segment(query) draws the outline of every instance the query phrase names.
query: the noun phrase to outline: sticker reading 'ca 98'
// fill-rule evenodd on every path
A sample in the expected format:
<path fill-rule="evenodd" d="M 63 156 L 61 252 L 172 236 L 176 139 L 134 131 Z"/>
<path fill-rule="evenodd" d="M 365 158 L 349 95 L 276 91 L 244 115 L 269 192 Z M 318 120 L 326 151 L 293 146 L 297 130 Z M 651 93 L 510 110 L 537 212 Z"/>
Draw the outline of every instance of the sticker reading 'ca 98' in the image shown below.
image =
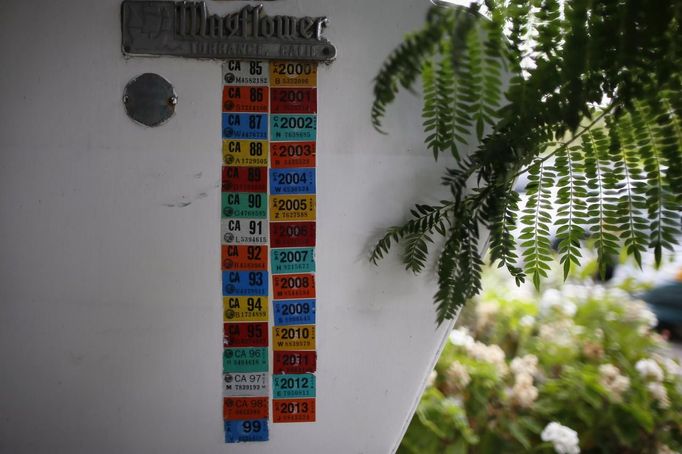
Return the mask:
<path fill-rule="evenodd" d="M 273 398 L 310 398 L 316 396 L 316 382 L 314 374 L 280 374 L 273 376 Z"/>
<path fill-rule="evenodd" d="M 297 325 L 295 326 L 277 326 L 273 327 L 273 342 L 274 350 L 315 350 L 316 339 L 315 334 L 315 325 Z"/>
<path fill-rule="evenodd" d="M 273 299 L 307 299 L 315 297 L 315 274 L 288 274 L 286 275 L 273 275 Z"/>
<path fill-rule="evenodd" d="M 316 139 L 317 121 L 316 115 L 271 115 L 271 140 L 276 141 L 312 141 Z"/>
<path fill-rule="evenodd" d="M 253 322 L 251 323 L 224 323 L 223 347 L 268 347 L 268 322 Z"/>
<path fill-rule="evenodd" d="M 268 374 L 264 373 L 225 373 L 223 376 L 223 397 L 238 396 L 268 396 Z"/>
<path fill-rule="evenodd" d="M 305 299 L 301 300 L 278 300 L 274 301 L 274 321 L 276 326 L 289 325 L 315 324 L 316 320 L 315 315 L 315 299 Z"/>
<path fill-rule="evenodd" d="M 245 85 L 269 85 L 269 66 L 268 62 L 260 61 L 229 60 L 222 65 L 223 77 L 224 84 Z"/>
<path fill-rule="evenodd" d="M 268 397 L 223 397 L 223 420 L 234 420 L 257 419 L 268 418 L 269 411 L 268 404 Z"/>
<path fill-rule="evenodd" d="M 274 249 L 271 251 L 272 265 L 272 274 L 295 273 L 309 273 L 315 271 L 314 248 L 294 248 Z"/>
<path fill-rule="evenodd" d="M 225 442 L 228 443 L 264 441 L 269 441 L 268 421 L 265 417 L 264 419 L 248 420 L 236 420 L 224 421 Z"/>
<path fill-rule="evenodd" d="M 315 168 L 292 168 L 290 169 L 270 169 L 270 194 L 314 194 L 316 190 Z"/>
<path fill-rule="evenodd" d="M 223 291 L 223 296 L 231 296 L 235 295 L 244 296 L 267 296 L 268 288 L 268 273 L 265 271 L 222 271 Z"/>
<path fill-rule="evenodd" d="M 257 167 L 267 167 L 268 163 L 268 146 L 266 141 L 248 140 L 223 140 L 222 148 L 223 160 L 225 165 Z"/>
<path fill-rule="evenodd" d="M 222 211 L 223 218 L 265 218 L 267 213 L 266 198 L 266 193 L 241 193 L 221 192 Z"/>
<path fill-rule="evenodd" d="M 273 400 L 273 422 L 277 423 L 298 422 L 313 422 L 316 420 L 315 405 L 315 398 L 307 398 L 305 399 L 281 399 Z"/>
<path fill-rule="evenodd" d="M 237 86 L 229 85 L 223 87 L 222 102 L 223 112 L 268 112 L 268 99 L 269 91 L 268 87 L 258 86 Z"/>
<path fill-rule="evenodd" d="M 223 350 L 223 373 L 239 373 L 262 372 L 268 372 L 268 347 L 256 347 L 236 348 L 227 348 Z"/>
<path fill-rule="evenodd" d="M 272 142 L 270 145 L 270 157 L 273 168 L 300 168 L 315 167 L 316 163 L 316 142 Z"/>
<path fill-rule="evenodd" d="M 274 195 L 270 197 L 270 220 L 275 221 L 306 220 L 310 221 L 315 220 L 316 212 L 316 195 Z"/>
<path fill-rule="evenodd" d="M 223 297 L 223 313 L 225 322 L 256 321 L 268 321 L 268 306 L 269 302 L 267 297 L 263 296 L 233 296 L 229 297 Z"/>
<path fill-rule="evenodd" d="M 268 224 L 266 220 L 262 219 L 221 219 L 221 238 L 223 244 L 260 244 L 267 243 L 268 239 Z"/>
<path fill-rule="evenodd" d="M 267 114 L 253 113 L 223 113 L 222 117 L 223 139 L 258 139 L 262 140 L 267 139 L 268 123 Z"/>
<path fill-rule="evenodd" d="M 316 86 L 317 78 L 317 64 L 308 62 L 285 61 L 270 62 L 270 81 L 271 86 L 284 86 L 307 87 L 312 87 Z"/>
<path fill-rule="evenodd" d="M 270 224 L 270 232 L 272 239 L 272 247 L 276 248 L 287 247 L 310 247 L 315 246 L 316 238 L 316 226 L 315 222 L 278 222 Z"/>

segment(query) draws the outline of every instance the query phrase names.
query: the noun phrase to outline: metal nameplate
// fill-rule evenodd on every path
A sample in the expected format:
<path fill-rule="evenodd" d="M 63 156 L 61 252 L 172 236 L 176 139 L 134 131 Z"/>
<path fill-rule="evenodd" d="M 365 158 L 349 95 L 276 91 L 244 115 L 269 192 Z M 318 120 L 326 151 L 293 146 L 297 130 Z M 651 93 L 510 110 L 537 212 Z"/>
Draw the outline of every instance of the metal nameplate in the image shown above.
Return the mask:
<path fill-rule="evenodd" d="M 205 2 L 140 1 L 125 0 L 121 7 L 122 47 L 124 55 L 131 56 L 150 55 L 216 59 L 299 60 L 330 62 L 336 57 L 336 48 L 321 35 L 328 22 L 326 17 L 267 16 L 263 10 L 263 5 L 245 6 L 239 11 L 224 16 L 209 15 Z"/>

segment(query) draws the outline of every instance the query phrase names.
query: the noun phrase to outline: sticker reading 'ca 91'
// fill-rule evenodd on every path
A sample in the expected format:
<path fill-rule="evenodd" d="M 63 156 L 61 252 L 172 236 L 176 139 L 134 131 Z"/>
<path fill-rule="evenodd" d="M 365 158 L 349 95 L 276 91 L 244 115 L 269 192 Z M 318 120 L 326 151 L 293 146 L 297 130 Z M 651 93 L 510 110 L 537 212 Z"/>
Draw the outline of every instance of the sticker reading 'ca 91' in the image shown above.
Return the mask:
<path fill-rule="evenodd" d="M 224 328 L 223 345 L 225 348 L 230 347 L 268 347 L 268 322 L 254 322 L 252 323 L 224 323 Z"/>
<path fill-rule="evenodd" d="M 278 300 L 274 301 L 274 321 L 276 326 L 291 325 L 315 324 L 315 299 L 306 299 L 302 300 Z"/>
<path fill-rule="evenodd" d="M 222 65 L 223 81 L 225 84 L 244 85 L 263 85 L 267 86 L 269 83 L 269 75 L 270 71 L 268 62 L 262 61 L 228 60 Z"/>
<path fill-rule="evenodd" d="M 316 139 L 317 121 L 316 115 L 271 115 L 271 140 L 276 141 L 312 141 Z"/>
<path fill-rule="evenodd" d="M 234 420 L 257 419 L 268 418 L 269 410 L 268 397 L 223 397 L 223 420 Z"/>
<path fill-rule="evenodd" d="M 273 299 L 307 299 L 315 297 L 315 274 L 289 274 L 287 275 L 273 275 Z"/>
<path fill-rule="evenodd" d="M 316 421 L 315 404 L 315 398 L 307 398 L 305 399 L 278 399 L 273 401 L 273 423 L 312 422 Z"/>
<path fill-rule="evenodd" d="M 253 192 L 258 193 L 267 191 L 267 175 L 265 167 L 229 166 L 222 166 L 222 192 Z"/>
<path fill-rule="evenodd" d="M 311 87 L 316 86 L 317 78 L 317 64 L 308 62 L 286 61 L 270 62 L 270 81 L 272 86 L 284 86 Z"/>
<path fill-rule="evenodd" d="M 225 322 L 256 321 L 268 321 L 268 298 L 264 296 L 233 296 L 229 297 L 223 297 L 223 313 Z"/>
<path fill-rule="evenodd" d="M 221 219 L 221 238 L 223 244 L 260 244 L 267 243 L 268 239 L 268 224 L 266 220 L 262 219 Z"/>
<path fill-rule="evenodd" d="M 316 195 L 274 195 L 270 197 L 270 208 L 271 206 L 270 219 L 273 221 L 308 220 L 315 220 L 316 214 Z"/>
<path fill-rule="evenodd" d="M 273 168 L 302 168 L 315 167 L 316 163 L 316 142 L 272 142 L 270 145 L 270 157 Z"/>
<path fill-rule="evenodd" d="M 243 193 L 221 192 L 222 211 L 222 218 L 266 218 L 267 213 L 266 198 L 266 193 Z"/>
<path fill-rule="evenodd" d="M 267 246 L 263 245 L 221 245 L 221 259 L 222 270 L 267 270 L 268 261 Z"/>
<path fill-rule="evenodd" d="M 315 325 L 297 325 L 295 326 L 277 326 L 273 327 L 273 342 L 274 350 L 315 350 L 316 339 L 315 334 Z"/>
<path fill-rule="evenodd" d="M 275 249 L 271 250 L 272 268 L 272 274 L 295 273 L 307 273 L 315 271 L 314 248 L 293 248 Z"/>
<path fill-rule="evenodd" d="M 223 112 L 268 112 L 268 99 L 269 91 L 268 87 L 258 86 L 235 86 L 229 85 L 223 87 L 222 102 Z"/>
<path fill-rule="evenodd" d="M 274 114 L 294 114 L 299 113 L 306 114 L 314 114 L 317 110 L 317 103 L 316 88 L 273 88 L 271 91 L 271 104 L 270 111 Z"/>
<path fill-rule="evenodd" d="M 268 122 L 267 118 L 268 114 L 246 113 L 223 113 L 222 117 L 223 139 L 258 139 L 262 140 L 267 139 Z"/>
<path fill-rule="evenodd" d="M 224 421 L 225 442 L 228 443 L 264 441 L 269 441 L 268 421 L 265 417 L 264 419 L 248 420 L 238 420 Z"/>
<path fill-rule="evenodd" d="M 231 296 L 235 295 L 244 296 L 267 296 L 268 288 L 268 273 L 265 271 L 222 271 L 223 291 L 223 296 Z"/>
<path fill-rule="evenodd" d="M 273 376 L 273 398 L 310 398 L 316 396 L 316 382 L 314 374 L 281 374 Z"/>
<path fill-rule="evenodd" d="M 267 167 L 268 163 L 268 146 L 266 141 L 248 140 L 223 140 L 222 148 L 223 164 L 228 165 L 251 167 Z"/>
<path fill-rule="evenodd" d="M 223 350 L 223 373 L 240 373 L 263 372 L 268 372 L 268 347 L 256 347 L 238 348 L 234 348 L 227 348 Z"/>
<path fill-rule="evenodd" d="M 316 363 L 317 355 L 315 351 L 282 351 L 273 351 L 273 374 L 280 374 L 285 373 L 289 374 L 312 373 L 316 372 Z"/>
<path fill-rule="evenodd" d="M 238 396 L 268 396 L 268 373 L 225 373 L 223 376 L 223 397 Z"/>
<path fill-rule="evenodd" d="M 285 247 L 296 247 L 315 246 L 316 238 L 316 226 L 315 222 L 279 222 L 270 224 L 270 233 L 272 238 L 272 242 L 271 246 L 276 248 Z"/>
<path fill-rule="evenodd" d="M 270 169 L 270 194 L 314 194 L 316 191 L 315 172 L 315 168 L 293 168 L 289 169 Z"/>

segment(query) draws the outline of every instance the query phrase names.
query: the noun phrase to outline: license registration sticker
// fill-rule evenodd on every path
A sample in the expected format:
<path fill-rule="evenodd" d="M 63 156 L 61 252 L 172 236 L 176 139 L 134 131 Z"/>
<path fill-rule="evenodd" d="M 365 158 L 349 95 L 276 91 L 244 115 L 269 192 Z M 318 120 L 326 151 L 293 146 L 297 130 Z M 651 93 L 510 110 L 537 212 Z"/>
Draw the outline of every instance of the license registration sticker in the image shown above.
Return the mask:
<path fill-rule="evenodd" d="M 276 114 L 271 116 L 271 140 L 276 141 L 312 141 L 316 139 L 317 119 L 317 115 L 288 115 Z M 261 137 L 252 137 L 256 139 Z"/>
<path fill-rule="evenodd" d="M 313 422 L 316 420 L 315 407 L 315 398 L 307 398 L 305 399 L 281 399 L 273 400 L 273 422 L 276 423 L 303 422 Z"/>
<path fill-rule="evenodd" d="M 274 306 L 274 320 L 275 326 L 291 325 L 316 324 L 315 309 L 315 299 L 305 299 L 303 300 L 277 300 L 273 302 Z"/>
<path fill-rule="evenodd" d="M 274 350 L 315 350 L 316 339 L 315 332 L 315 325 L 298 325 L 296 326 L 277 326 L 273 327 L 273 344 Z"/>
<path fill-rule="evenodd" d="M 228 348 L 223 350 L 223 373 L 229 373 L 268 372 L 268 347 L 248 347 L 246 348 Z"/>
<path fill-rule="evenodd" d="M 316 214 L 316 195 L 275 195 L 270 197 L 270 220 L 275 221 L 290 221 L 294 220 L 309 221 L 315 220 Z"/>
<path fill-rule="evenodd" d="M 221 192 L 222 214 L 223 218 L 266 218 L 267 213 L 266 198 L 267 193 L 241 193 Z"/>
<path fill-rule="evenodd" d="M 273 376 L 273 398 L 277 399 L 282 398 L 311 398 L 316 396 L 316 380 L 314 374 L 279 374 Z"/>
<path fill-rule="evenodd" d="M 268 418 L 269 413 L 268 402 L 268 397 L 223 397 L 223 420 L 230 420 L 261 419 Z"/>
<path fill-rule="evenodd" d="M 223 297 L 223 322 L 230 322 L 255 321 L 268 321 L 268 310 L 269 302 L 267 297 L 263 296 L 254 296 L 250 297 L 244 296 L 231 296 L 229 297 Z"/>
<path fill-rule="evenodd" d="M 268 396 L 268 373 L 225 373 L 223 376 L 223 397 L 240 396 Z"/>
<path fill-rule="evenodd" d="M 316 180 L 315 169 L 311 168 L 293 168 L 289 169 L 270 169 L 270 194 L 314 194 L 316 190 Z"/>
<path fill-rule="evenodd" d="M 287 61 L 270 62 L 270 86 L 285 86 L 308 87 L 312 87 L 316 86 L 317 80 L 317 64 L 305 62 Z"/>
<path fill-rule="evenodd" d="M 222 123 L 223 139 L 252 139 L 263 140 L 267 139 L 268 127 L 268 115 L 256 113 L 222 113 Z"/>
<path fill-rule="evenodd" d="M 221 260 L 222 270 L 267 270 L 268 262 L 268 255 L 267 246 L 261 245 L 221 245 Z"/>
<path fill-rule="evenodd" d="M 259 193 L 267 191 L 267 173 L 265 167 L 228 166 L 222 166 L 222 192 L 236 192 Z"/>
<path fill-rule="evenodd" d="M 271 91 L 271 104 L 270 111 L 274 114 L 295 114 L 299 113 L 304 114 L 313 114 L 317 112 L 317 97 L 315 88 L 273 88 Z"/>
<path fill-rule="evenodd" d="M 268 141 L 246 140 L 223 140 L 222 145 L 223 164 L 227 165 L 255 167 L 268 167 Z"/>
<path fill-rule="evenodd" d="M 316 142 L 302 142 L 272 142 L 270 145 L 270 159 L 272 168 L 304 168 L 315 167 L 316 163 Z"/>
<path fill-rule="evenodd" d="M 306 299 L 315 298 L 315 274 L 288 274 L 286 275 L 273 275 L 273 299 Z"/>
<path fill-rule="evenodd" d="M 228 443 L 264 441 L 269 441 L 268 420 L 266 419 L 258 419 L 256 420 L 238 420 L 224 421 L 225 442 Z"/>
<path fill-rule="evenodd" d="M 265 86 L 269 85 L 269 63 L 265 61 L 233 60 L 228 60 L 222 65 L 223 81 L 224 84 L 246 85 L 258 85 Z"/>
<path fill-rule="evenodd" d="M 286 373 L 289 374 L 312 373 L 316 372 L 317 359 L 317 355 L 315 351 L 282 351 L 273 351 L 273 373 L 278 374 Z"/>
<path fill-rule="evenodd" d="M 272 274 L 295 273 L 310 273 L 315 271 L 315 259 L 314 255 L 315 249 L 311 247 L 306 248 L 294 248 L 272 249 L 271 254 Z"/>
<path fill-rule="evenodd" d="M 223 344 L 224 348 L 231 347 L 268 347 L 268 322 L 253 322 L 251 323 L 224 323 L 224 329 Z"/>
<path fill-rule="evenodd" d="M 268 272 L 264 271 L 222 271 L 223 296 L 268 296 Z"/>
<path fill-rule="evenodd" d="M 223 112 L 268 112 L 268 99 L 269 91 L 268 87 L 258 86 L 236 86 L 228 85 L 223 87 L 222 102 L 222 106 Z"/>
<path fill-rule="evenodd" d="M 227 245 L 238 244 L 260 244 L 267 243 L 268 239 L 268 228 L 267 221 L 260 219 L 221 219 L 221 235 L 222 243 Z"/>
<path fill-rule="evenodd" d="M 279 222 L 277 223 L 271 223 L 269 227 L 271 238 L 271 247 L 275 248 L 288 247 L 310 247 L 315 246 L 316 238 L 316 222 Z"/>

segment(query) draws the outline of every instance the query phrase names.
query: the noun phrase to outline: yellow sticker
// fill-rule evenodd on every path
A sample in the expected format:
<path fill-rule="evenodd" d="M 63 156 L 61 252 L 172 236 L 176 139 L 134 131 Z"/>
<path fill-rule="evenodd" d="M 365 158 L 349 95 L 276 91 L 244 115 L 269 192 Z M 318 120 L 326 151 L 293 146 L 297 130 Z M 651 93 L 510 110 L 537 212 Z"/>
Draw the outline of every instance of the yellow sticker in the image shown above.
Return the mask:
<path fill-rule="evenodd" d="M 274 350 L 315 350 L 316 343 L 315 338 L 315 325 L 294 325 L 292 326 L 277 326 L 273 327 L 273 342 Z"/>
<path fill-rule="evenodd" d="M 233 166 L 238 166 L 259 167 L 268 165 L 268 142 L 256 140 L 244 140 L 224 139 L 222 147 L 223 161 L 224 165 Z"/>
<path fill-rule="evenodd" d="M 269 303 L 268 298 L 263 296 L 230 296 L 228 297 L 223 297 L 223 310 L 224 322 L 260 321 L 269 321 L 268 313 Z"/>
<path fill-rule="evenodd" d="M 280 196 L 270 196 L 270 221 L 306 221 L 315 220 L 316 216 L 316 195 L 284 195 Z"/>
<path fill-rule="evenodd" d="M 315 87 L 317 80 L 317 64 L 312 62 L 288 61 L 278 61 L 270 63 L 270 82 L 271 86 L 309 87 Z"/>

